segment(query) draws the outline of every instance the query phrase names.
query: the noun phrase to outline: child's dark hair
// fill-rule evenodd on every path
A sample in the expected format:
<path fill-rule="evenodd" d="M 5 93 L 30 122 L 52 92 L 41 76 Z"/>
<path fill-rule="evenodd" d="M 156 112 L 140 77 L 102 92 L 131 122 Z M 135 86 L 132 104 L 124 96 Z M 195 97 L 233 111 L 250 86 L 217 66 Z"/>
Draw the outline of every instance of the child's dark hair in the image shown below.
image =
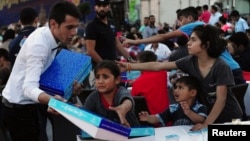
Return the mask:
<path fill-rule="evenodd" d="M 203 96 L 204 96 L 203 91 L 200 84 L 199 80 L 194 77 L 190 76 L 182 76 L 176 80 L 175 85 L 178 83 L 184 83 L 184 85 L 186 85 L 189 89 L 190 90 L 197 90 L 197 94 L 196 97 L 198 100 L 200 102 L 204 104 L 205 104 L 205 100 Z"/>
<path fill-rule="evenodd" d="M 176 80 L 176 83 L 184 83 L 190 90 L 193 89 L 197 89 L 197 91 L 200 87 L 200 84 L 198 80 L 195 78 L 191 76 L 182 76 Z"/>
<path fill-rule="evenodd" d="M 211 25 L 198 25 L 200 26 L 196 26 L 193 30 L 193 33 L 195 33 L 201 41 L 201 46 L 205 46 L 205 47 L 207 50 L 208 55 L 213 58 L 216 58 L 220 56 L 223 51 L 224 51 L 227 44 L 225 40 L 220 38 L 219 35 L 219 29 Z"/>
<path fill-rule="evenodd" d="M 157 57 L 154 52 L 150 51 L 142 51 L 144 52 L 140 52 L 138 55 L 138 59 L 140 63 L 147 62 L 157 61 Z"/>
<path fill-rule="evenodd" d="M 120 76 L 120 70 L 118 66 L 114 61 L 108 60 L 104 60 L 102 61 L 96 65 L 96 66 L 94 70 L 94 74 L 96 75 L 98 70 L 106 68 L 106 69 L 110 70 L 110 71 L 114 76 L 116 78 Z"/>
<path fill-rule="evenodd" d="M 178 11 L 177 17 L 178 19 L 182 16 L 186 17 L 191 16 L 192 16 L 194 21 L 198 20 L 198 13 L 195 7 L 191 6 L 189 7 L 188 7 L 184 9 L 182 9 L 179 13 Z"/>

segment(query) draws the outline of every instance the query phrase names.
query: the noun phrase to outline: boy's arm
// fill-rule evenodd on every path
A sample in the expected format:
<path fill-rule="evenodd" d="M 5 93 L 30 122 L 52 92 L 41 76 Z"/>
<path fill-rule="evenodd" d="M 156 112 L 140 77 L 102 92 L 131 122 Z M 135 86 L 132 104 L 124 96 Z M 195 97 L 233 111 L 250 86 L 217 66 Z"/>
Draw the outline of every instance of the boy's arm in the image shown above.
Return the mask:
<path fill-rule="evenodd" d="M 155 42 L 159 42 L 169 39 L 182 36 L 183 35 L 185 35 L 179 30 L 174 30 L 176 31 L 172 31 L 165 34 L 158 34 L 154 36 L 147 38 L 145 38 L 140 40 L 136 40 L 126 39 L 125 42 L 124 40 L 122 44 L 125 46 L 129 44 L 146 44 Z"/>
<path fill-rule="evenodd" d="M 190 106 L 191 105 L 187 104 L 187 102 L 180 102 L 180 104 L 183 110 L 185 115 L 196 124 L 197 123 L 203 123 L 205 120 L 205 114 L 204 116 L 200 115 L 199 114 L 195 112 L 190 109 Z"/>
<path fill-rule="evenodd" d="M 144 121 L 149 123 L 152 124 L 156 124 L 160 122 L 159 118 L 155 115 L 149 115 L 149 113 L 145 111 L 143 111 L 139 113 L 139 117 L 140 121 Z"/>

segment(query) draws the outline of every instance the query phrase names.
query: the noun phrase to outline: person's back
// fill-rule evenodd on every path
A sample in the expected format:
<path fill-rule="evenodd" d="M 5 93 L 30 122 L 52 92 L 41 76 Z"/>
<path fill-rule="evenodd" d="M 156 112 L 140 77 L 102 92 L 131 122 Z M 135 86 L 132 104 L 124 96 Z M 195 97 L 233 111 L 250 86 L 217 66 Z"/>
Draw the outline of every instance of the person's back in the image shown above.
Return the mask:
<path fill-rule="evenodd" d="M 131 94 L 134 96 L 145 96 L 146 101 L 149 109 L 150 114 L 154 114 L 159 113 L 166 109 L 169 105 L 168 91 L 167 86 L 167 72 L 163 70 L 163 71 L 156 72 L 148 71 L 144 71 L 140 74 L 142 75 L 136 79 L 132 86 L 132 89 Z M 144 51 L 139 54 L 138 58 L 140 62 L 145 62 L 156 61 L 157 57 L 156 56 L 153 52 L 149 51 Z"/>
<path fill-rule="evenodd" d="M 12 67 L 13 66 L 16 59 L 18 53 L 21 47 L 25 40 L 29 35 L 31 33 L 36 29 L 36 26 L 35 26 L 38 20 L 37 17 L 38 16 L 35 10 L 36 9 L 34 9 L 30 7 L 25 7 L 27 8 L 23 8 L 20 12 L 20 21 L 24 27 L 23 28 L 18 34 L 18 35 L 9 45 L 9 54 Z"/>

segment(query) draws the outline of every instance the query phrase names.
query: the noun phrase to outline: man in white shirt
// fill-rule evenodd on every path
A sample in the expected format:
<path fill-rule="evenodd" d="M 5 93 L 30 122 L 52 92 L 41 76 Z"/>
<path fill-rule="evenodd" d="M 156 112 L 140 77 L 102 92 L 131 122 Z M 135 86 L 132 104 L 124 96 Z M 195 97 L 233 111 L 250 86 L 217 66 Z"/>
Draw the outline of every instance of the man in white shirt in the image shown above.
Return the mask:
<path fill-rule="evenodd" d="M 171 53 L 171 51 L 168 46 L 167 46 L 164 44 L 158 42 L 154 42 L 156 43 L 149 44 L 145 47 L 144 51 L 146 51 L 146 50 L 154 52 L 157 56 L 157 61 L 167 61 Z M 153 36 L 155 35 L 157 34 L 153 34 Z"/>
<path fill-rule="evenodd" d="M 242 32 L 246 33 L 246 30 L 250 28 L 249 27 L 246 21 L 246 19 L 245 21 L 242 17 L 241 19 L 239 12 L 237 10 L 233 10 L 230 15 L 231 18 L 233 23 L 234 23 L 234 32 Z"/>
<path fill-rule="evenodd" d="M 216 26 L 214 25 L 219 21 L 219 17 L 223 16 L 222 15 L 218 10 L 217 6 L 213 5 L 211 7 L 210 13 L 211 11 L 211 14 L 208 24 Z"/>
<path fill-rule="evenodd" d="M 55 4 L 52 8 L 49 17 L 48 22 L 49 26 L 42 27 L 37 29 L 28 36 L 20 50 L 14 65 L 8 81 L 3 91 L 3 108 L 4 122 L 10 134 L 12 141 L 39 141 L 39 124 L 37 110 L 37 103 L 47 104 L 52 96 L 48 94 L 44 91 L 39 88 L 39 82 L 41 74 L 50 66 L 56 55 L 57 49 L 59 43 L 68 44 L 71 40 L 74 35 L 76 35 L 77 29 L 81 15 L 79 11 L 75 5 L 70 2 L 64 1 Z M 54 97 L 58 99 L 63 100 L 63 98 L 59 96 Z"/>

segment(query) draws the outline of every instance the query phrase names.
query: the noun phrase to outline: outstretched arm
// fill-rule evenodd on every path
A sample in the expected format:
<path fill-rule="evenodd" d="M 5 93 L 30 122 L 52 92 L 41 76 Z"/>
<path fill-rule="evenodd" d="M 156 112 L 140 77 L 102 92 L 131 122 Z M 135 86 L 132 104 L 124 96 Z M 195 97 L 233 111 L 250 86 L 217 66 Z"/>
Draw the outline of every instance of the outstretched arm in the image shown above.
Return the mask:
<path fill-rule="evenodd" d="M 146 44 L 155 42 L 159 42 L 169 39 L 182 36 L 184 34 L 179 30 L 174 30 L 176 31 L 172 31 L 165 34 L 158 34 L 154 36 L 147 38 L 146 38 L 139 40 L 135 40 L 127 39 L 124 41 L 123 42 L 123 46 L 127 46 L 129 44 Z"/>

